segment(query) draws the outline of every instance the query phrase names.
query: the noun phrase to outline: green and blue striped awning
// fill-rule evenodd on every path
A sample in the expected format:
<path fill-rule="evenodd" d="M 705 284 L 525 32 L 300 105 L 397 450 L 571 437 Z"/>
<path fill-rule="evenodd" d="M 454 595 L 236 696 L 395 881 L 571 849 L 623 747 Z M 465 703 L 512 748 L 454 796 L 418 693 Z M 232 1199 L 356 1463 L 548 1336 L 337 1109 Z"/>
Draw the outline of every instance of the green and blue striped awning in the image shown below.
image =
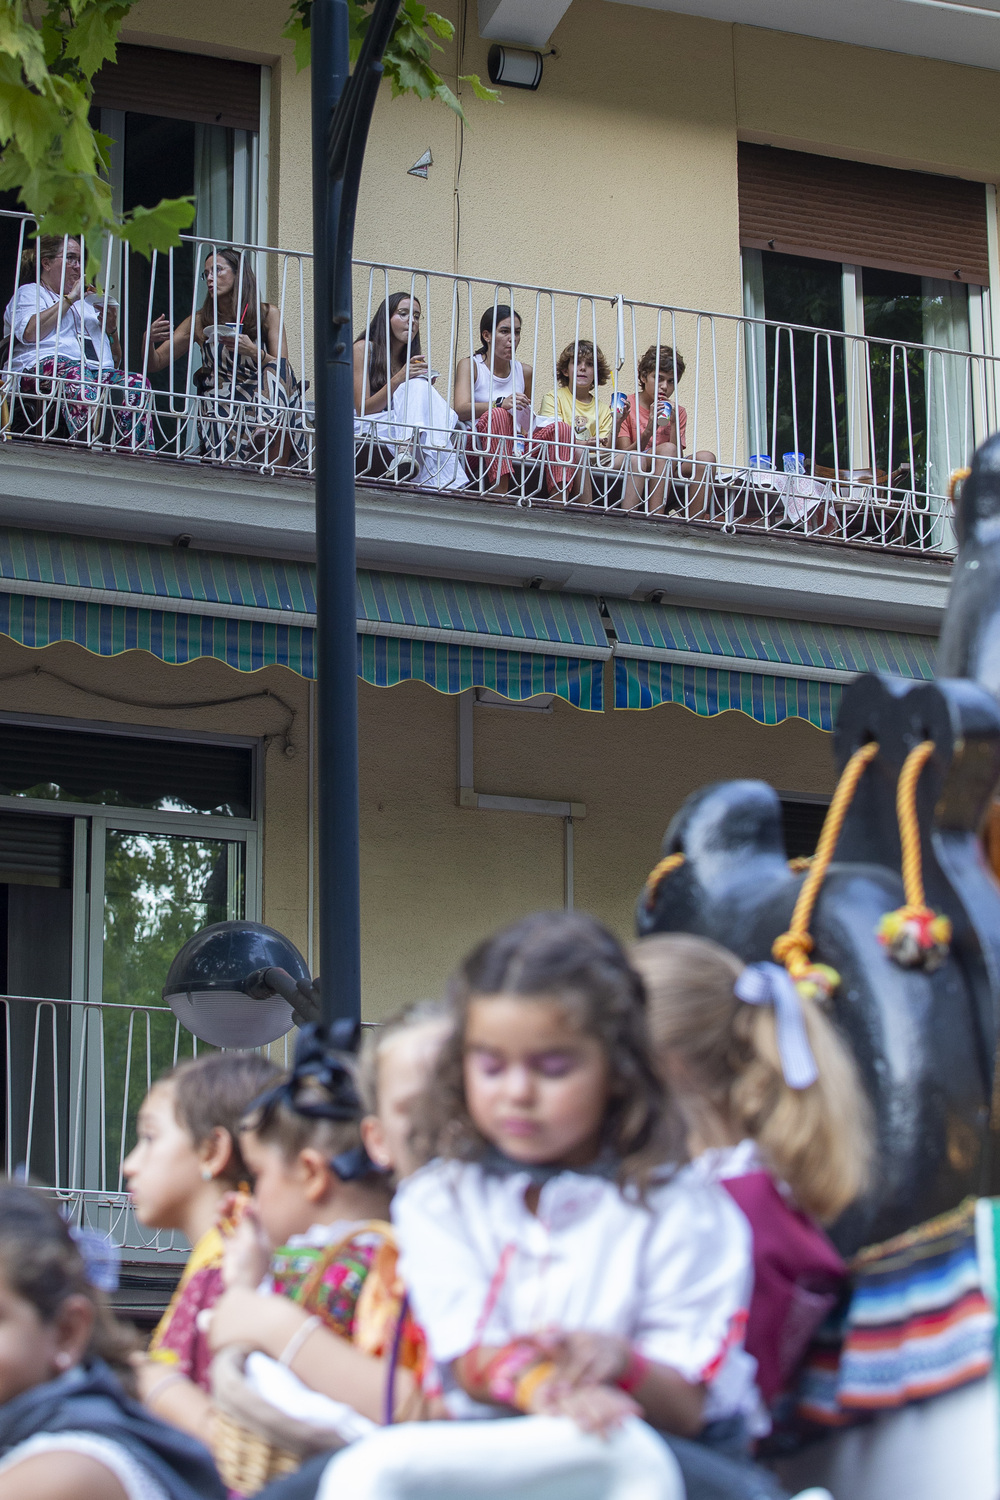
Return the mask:
<path fill-rule="evenodd" d="M 315 570 L 308 564 L 0 527 L 0 632 L 34 648 L 69 639 L 102 656 L 139 648 L 173 664 L 210 655 L 245 673 L 278 664 L 309 678 L 315 678 Z M 603 709 L 603 661 L 611 655 L 596 599 L 591 597 L 360 570 L 357 577 L 358 674 L 373 685 L 388 686 L 413 678 L 448 694 L 483 685 L 517 701 L 547 691 L 585 709 Z"/>
<path fill-rule="evenodd" d="M 776 724 L 789 717 L 801 717 L 825 731 L 833 728 L 844 684 L 865 670 L 916 679 L 933 678 L 935 639 L 926 636 L 609 599 L 606 606 L 618 640 L 615 651 L 615 708 L 644 710 L 665 703 L 678 703 L 705 717 L 736 708 L 763 724 Z"/>

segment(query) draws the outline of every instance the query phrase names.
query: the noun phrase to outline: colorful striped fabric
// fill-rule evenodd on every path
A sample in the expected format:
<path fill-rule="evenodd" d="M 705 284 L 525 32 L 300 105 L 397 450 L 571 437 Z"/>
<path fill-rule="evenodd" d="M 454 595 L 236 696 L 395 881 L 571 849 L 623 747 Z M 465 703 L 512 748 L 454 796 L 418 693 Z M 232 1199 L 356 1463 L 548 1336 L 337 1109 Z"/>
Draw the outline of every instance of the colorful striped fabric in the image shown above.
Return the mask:
<path fill-rule="evenodd" d="M 862 1250 L 851 1263 L 852 1293 L 838 1361 L 834 1348 L 820 1344 L 807 1364 L 799 1394 L 799 1409 L 804 1417 L 824 1425 L 841 1425 L 858 1413 L 890 1409 L 952 1390 L 985 1376 L 991 1368 L 995 1320 L 983 1292 L 976 1242 L 975 1200 L 969 1199 L 956 1209 L 884 1243 Z"/>
<path fill-rule="evenodd" d="M 125 651 L 143 650 L 170 664 L 181 664 L 211 656 L 244 673 L 274 665 L 284 666 L 309 680 L 316 677 L 315 631 L 305 627 L 29 596 L 0 594 L 0 632 L 29 647 L 41 648 L 58 641 L 72 641 L 99 656 L 113 656 Z M 472 686 L 485 686 L 516 702 L 550 692 L 583 709 L 598 712 L 603 710 L 603 662 L 386 637 L 357 636 L 358 676 L 375 687 L 393 686 L 405 680 L 421 680 L 443 693 L 456 694 Z"/>
<path fill-rule="evenodd" d="M 839 683 L 821 682 L 627 658 L 615 656 L 615 709 L 648 709 L 664 703 L 680 704 L 700 716 L 712 716 L 735 708 L 762 724 L 775 725 L 792 716 L 805 719 L 820 729 L 832 731 L 843 691 Z"/>
<path fill-rule="evenodd" d="M 411 640 L 400 637 L 358 636 L 358 676 L 378 687 L 393 686 L 405 680 L 420 680 L 443 693 L 456 694 L 474 686 L 486 687 L 513 701 L 523 701 L 541 693 L 555 694 L 579 708 L 596 712 L 603 711 L 603 662 L 599 661 Z"/>
<path fill-rule="evenodd" d="M 934 674 L 935 640 L 931 637 L 839 625 L 671 606 L 654 603 L 607 599 L 608 613 L 624 654 L 631 655 L 638 650 L 680 652 L 744 659 L 752 669 L 753 661 L 851 674 L 868 671 L 928 681 Z"/>

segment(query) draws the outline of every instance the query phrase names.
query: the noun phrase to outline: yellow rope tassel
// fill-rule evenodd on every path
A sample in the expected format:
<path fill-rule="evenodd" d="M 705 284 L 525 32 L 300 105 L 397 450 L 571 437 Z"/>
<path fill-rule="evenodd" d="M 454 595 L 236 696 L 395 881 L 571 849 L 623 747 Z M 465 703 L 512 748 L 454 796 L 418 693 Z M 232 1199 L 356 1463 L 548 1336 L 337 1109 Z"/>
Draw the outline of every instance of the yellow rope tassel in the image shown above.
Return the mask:
<path fill-rule="evenodd" d="M 950 477 L 948 491 L 949 500 L 954 507 L 956 500 L 956 493 L 961 485 L 971 474 L 971 469 L 967 467 L 954 470 Z"/>
<path fill-rule="evenodd" d="M 935 750 L 934 741 L 928 740 L 916 746 L 908 755 L 901 770 L 897 786 L 896 808 L 902 851 L 902 874 L 906 905 L 884 915 L 877 928 L 877 936 L 895 961 L 903 967 L 921 969 L 928 973 L 939 967 L 948 954 L 952 932 L 950 920 L 927 907 L 923 882 L 920 832 L 916 809 L 916 790 L 923 770 Z"/>
<path fill-rule="evenodd" d="M 656 898 L 660 883 L 664 878 L 685 863 L 685 854 L 678 852 L 661 859 L 648 876 L 645 885 L 645 904 L 647 910 L 651 910 Z"/>
<path fill-rule="evenodd" d="M 788 930 L 776 938 L 772 946 L 772 953 L 776 961 L 783 964 L 804 995 L 819 1001 L 829 999 L 841 981 L 837 972 L 826 965 L 811 963 L 809 957 L 814 945 L 809 929 L 814 906 L 837 844 L 844 820 L 864 771 L 877 755 L 880 746 L 875 742 L 869 742 L 854 753 L 845 766 L 830 804 L 807 876 L 799 892 Z"/>

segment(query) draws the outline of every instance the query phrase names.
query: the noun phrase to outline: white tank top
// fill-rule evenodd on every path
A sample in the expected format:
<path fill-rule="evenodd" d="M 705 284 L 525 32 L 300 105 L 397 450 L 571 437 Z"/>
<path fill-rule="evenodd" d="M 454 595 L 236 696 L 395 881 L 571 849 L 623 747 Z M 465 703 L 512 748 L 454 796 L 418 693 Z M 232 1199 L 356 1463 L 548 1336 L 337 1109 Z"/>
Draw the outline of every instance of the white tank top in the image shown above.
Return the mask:
<path fill-rule="evenodd" d="M 490 370 L 483 356 L 476 353 L 473 357 L 473 399 L 475 403 L 496 402 L 512 395 L 525 393 L 524 367 L 520 361 L 513 361 L 507 377 Z M 526 411 L 518 415 L 518 428 L 527 432 L 531 422 L 531 417 Z"/>

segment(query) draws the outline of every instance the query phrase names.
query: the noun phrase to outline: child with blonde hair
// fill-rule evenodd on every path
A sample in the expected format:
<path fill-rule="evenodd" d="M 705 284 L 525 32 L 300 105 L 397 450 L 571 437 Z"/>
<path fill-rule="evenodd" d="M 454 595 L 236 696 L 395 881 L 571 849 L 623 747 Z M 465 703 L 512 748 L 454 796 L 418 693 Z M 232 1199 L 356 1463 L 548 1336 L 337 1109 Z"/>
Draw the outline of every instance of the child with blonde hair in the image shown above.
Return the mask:
<path fill-rule="evenodd" d="M 446 1006 L 436 1001 L 423 1001 L 406 1008 L 366 1033 L 360 1055 L 360 1076 L 367 1113 L 361 1123 L 361 1134 L 369 1156 L 381 1169 L 392 1174 L 397 1182 L 412 1174 L 423 1163 L 414 1148 L 414 1110 L 427 1085 L 441 1049 L 454 1023 Z"/>
<path fill-rule="evenodd" d="M 846 1275 L 844 1264 L 819 1226 L 834 1221 L 865 1187 L 870 1159 L 870 1110 L 850 1052 L 816 1002 L 801 996 L 786 971 L 772 963 L 747 964 L 709 939 L 683 934 L 664 934 L 642 939 L 632 950 L 632 961 L 645 982 L 651 1035 L 661 1077 L 676 1099 L 687 1123 L 689 1149 L 704 1177 L 721 1183 L 745 1213 L 753 1229 L 755 1282 L 745 1344 L 757 1360 L 760 1391 L 770 1403 L 790 1380 L 816 1327 L 834 1303 Z"/>

